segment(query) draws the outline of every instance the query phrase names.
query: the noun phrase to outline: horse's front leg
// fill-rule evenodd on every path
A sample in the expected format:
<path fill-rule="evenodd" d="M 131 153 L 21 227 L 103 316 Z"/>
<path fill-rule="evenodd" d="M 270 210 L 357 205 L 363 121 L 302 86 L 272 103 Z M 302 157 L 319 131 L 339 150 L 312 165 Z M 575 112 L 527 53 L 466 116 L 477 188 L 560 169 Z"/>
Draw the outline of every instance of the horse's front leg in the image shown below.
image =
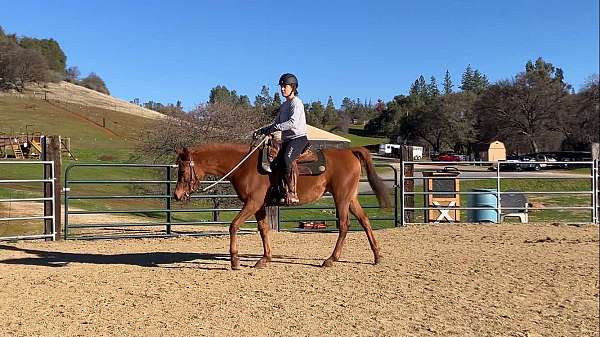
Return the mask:
<path fill-rule="evenodd" d="M 269 235 L 269 225 L 266 218 L 266 211 L 263 206 L 255 215 L 258 223 L 258 227 L 261 237 L 264 251 L 263 255 L 259 261 L 257 261 L 254 267 L 257 268 L 262 268 L 266 267 L 267 263 L 271 261 L 272 259 L 271 247 Z"/>
<path fill-rule="evenodd" d="M 260 204 L 258 207 L 255 203 L 247 202 L 242 209 L 234 219 L 230 225 L 229 229 L 230 235 L 230 251 L 231 267 L 234 271 L 240 269 L 240 262 L 238 252 L 237 237 L 237 233 L 241 225 L 253 214 L 260 208 Z"/>

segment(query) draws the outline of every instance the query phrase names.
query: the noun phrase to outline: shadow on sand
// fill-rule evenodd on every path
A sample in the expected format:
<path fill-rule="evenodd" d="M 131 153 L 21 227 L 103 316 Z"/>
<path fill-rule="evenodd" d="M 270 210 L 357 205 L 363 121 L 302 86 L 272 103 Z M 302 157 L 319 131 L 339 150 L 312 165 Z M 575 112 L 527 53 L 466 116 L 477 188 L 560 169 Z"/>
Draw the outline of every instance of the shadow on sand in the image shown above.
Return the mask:
<path fill-rule="evenodd" d="M 221 269 L 228 269 L 229 254 L 209 253 L 152 252 L 142 253 L 110 254 L 71 253 L 65 252 L 40 250 L 21 248 L 9 245 L 0 245 L 0 251 L 16 251 L 25 253 L 34 256 L 9 259 L 0 259 L 0 264 L 41 266 L 50 267 L 62 267 L 72 263 L 80 263 L 104 265 L 131 265 L 143 267 L 153 267 L 176 268 L 181 266 L 164 266 L 170 264 L 193 263 L 195 268 L 216 270 Z M 272 263 L 304 265 L 314 267 L 320 267 L 320 261 L 310 259 L 276 255 Z M 244 266 L 251 266 L 262 256 L 253 254 L 241 254 L 240 257 Z M 211 265 L 211 268 L 203 268 L 198 266 L 201 265 Z"/>

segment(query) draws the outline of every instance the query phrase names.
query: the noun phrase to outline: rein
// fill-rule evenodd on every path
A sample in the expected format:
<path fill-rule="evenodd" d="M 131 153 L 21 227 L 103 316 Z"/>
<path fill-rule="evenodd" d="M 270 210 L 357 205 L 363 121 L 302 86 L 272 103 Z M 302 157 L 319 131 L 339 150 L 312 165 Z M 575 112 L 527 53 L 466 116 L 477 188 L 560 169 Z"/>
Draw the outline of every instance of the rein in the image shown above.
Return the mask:
<path fill-rule="evenodd" d="M 224 180 L 240 166 L 245 161 L 268 139 L 268 138 L 269 137 L 265 136 L 239 163 L 224 176 L 220 179 L 214 183 L 207 187 L 202 190 L 202 192 L 204 192 L 212 188 Z M 193 162 L 191 162 L 189 166 L 193 166 Z"/>

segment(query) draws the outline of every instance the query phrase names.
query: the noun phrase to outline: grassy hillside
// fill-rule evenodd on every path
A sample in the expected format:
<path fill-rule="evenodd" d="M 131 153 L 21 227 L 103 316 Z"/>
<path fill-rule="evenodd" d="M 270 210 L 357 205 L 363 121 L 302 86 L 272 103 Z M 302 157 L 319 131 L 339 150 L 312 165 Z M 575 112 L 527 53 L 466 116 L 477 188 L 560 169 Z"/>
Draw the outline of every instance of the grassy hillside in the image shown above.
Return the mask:
<path fill-rule="evenodd" d="M 150 120 L 133 115 L 91 107 L 83 108 L 75 104 L 59 104 L 38 99 L 6 96 L 0 96 L 0 134 L 7 136 L 36 132 L 47 135 L 59 135 L 65 138 L 70 138 L 73 152 L 83 161 L 94 160 L 104 155 L 119 157 L 128 154 L 135 143 L 134 139 Z"/>
<path fill-rule="evenodd" d="M 339 135 L 350 140 L 351 142 L 351 146 L 360 146 L 371 145 L 376 144 L 389 143 L 389 138 L 385 137 L 372 137 L 367 135 L 364 131 L 364 126 L 360 125 L 353 125 L 349 127 L 348 133 L 334 132 Z M 325 129 L 329 129 L 326 126 Z"/>
<path fill-rule="evenodd" d="M 129 160 L 134 150 L 139 134 L 152 120 L 132 114 L 69 103 L 48 102 L 40 99 L 10 96 L 0 96 L 0 136 L 7 136 L 37 133 L 48 135 L 59 135 L 64 138 L 70 138 L 71 150 L 80 162 L 91 163 L 124 162 Z M 41 197 L 41 183 L 23 183 L 19 184 L 0 184 L 0 198 L 16 198 Z M 0 179 L 39 179 L 41 175 L 40 165 L 9 165 L 3 164 L 0 168 Z M 122 193 L 129 191 L 127 186 L 96 186 L 84 187 L 82 193 L 96 194 L 102 192 Z M 97 172 L 91 171 L 73 173 L 77 179 L 97 179 Z M 110 174 L 112 179 L 126 179 L 130 172 L 123 170 L 117 170 Z M 63 155 L 63 174 L 66 167 L 75 162 Z M 5 211 L 12 206 L 5 203 L 0 203 L 0 212 Z M 152 177 L 154 173 L 144 172 L 141 176 Z M 2 218 L 8 215 L 2 214 Z"/>

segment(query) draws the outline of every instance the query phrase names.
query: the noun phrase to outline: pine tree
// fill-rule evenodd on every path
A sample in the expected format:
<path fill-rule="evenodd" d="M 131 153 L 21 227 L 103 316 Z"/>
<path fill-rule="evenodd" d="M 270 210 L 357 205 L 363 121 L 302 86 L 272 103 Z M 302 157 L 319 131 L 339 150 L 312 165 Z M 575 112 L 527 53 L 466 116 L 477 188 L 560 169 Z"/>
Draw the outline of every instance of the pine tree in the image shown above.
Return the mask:
<path fill-rule="evenodd" d="M 473 86 L 472 91 L 479 93 L 483 92 L 489 85 L 489 82 L 486 75 L 481 74 L 479 70 L 475 70 L 473 74 Z"/>
<path fill-rule="evenodd" d="M 272 107 L 273 102 L 273 98 L 270 96 L 269 89 L 267 85 L 263 85 L 261 89 L 260 95 L 255 96 L 254 106 L 257 111 L 258 112 L 262 114 L 271 115 L 271 111 L 270 110 Z"/>
<path fill-rule="evenodd" d="M 329 96 L 326 107 L 324 113 L 322 124 L 325 125 L 335 125 L 337 121 L 337 115 L 333 100 L 331 96 Z"/>
<path fill-rule="evenodd" d="M 278 107 L 280 106 L 282 102 L 281 101 L 281 97 L 279 93 L 280 92 L 276 92 L 274 95 L 273 101 L 274 105 L 276 105 Z"/>
<path fill-rule="evenodd" d="M 429 84 L 427 89 L 429 97 L 435 97 L 439 96 L 440 92 L 437 83 L 436 78 L 433 76 L 431 76 L 430 80 L 430 84 Z"/>
<path fill-rule="evenodd" d="M 445 95 L 451 94 L 453 90 L 452 89 L 453 85 L 452 83 L 450 74 L 448 70 L 447 70 L 445 74 L 443 86 L 444 94 Z"/>
<path fill-rule="evenodd" d="M 315 101 L 317 102 L 313 102 L 310 104 L 305 104 L 305 109 L 307 113 L 307 123 L 311 125 L 319 125 L 322 121 L 324 117 L 324 108 L 321 102 L 319 101 Z"/>
<path fill-rule="evenodd" d="M 209 103 L 213 104 L 218 102 L 221 103 L 233 103 L 237 102 L 238 98 L 235 90 L 230 91 L 224 86 L 219 85 L 211 89 L 209 96 Z"/>
<path fill-rule="evenodd" d="M 250 108 L 251 106 L 250 100 L 248 96 L 246 95 L 240 95 L 239 98 L 239 104 L 244 108 Z"/>
<path fill-rule="evenodd" d="M 470 64 L 466 67 L 464 74 L 463 72 L 462 79 L 460 89 L 464 91 L 470 91 L 474 89 L 474 72 Z"/>
<path fill-rule="evenodd" d="M 269 115 L 271 118 L 275 118 L 277 115 L 280 107 L 282 103 L 281 101 L 281 97 L 278 91 L 274 95 L 271 105 L 269 109 Z"/>
<path fill-rule="evenodd" d="M 423 76 L 424 75 L 420 75 L 411 86 L 410 91 L 410 95 L 415 96 L 423 96 L 427 94 L 427 85 Z"/>

